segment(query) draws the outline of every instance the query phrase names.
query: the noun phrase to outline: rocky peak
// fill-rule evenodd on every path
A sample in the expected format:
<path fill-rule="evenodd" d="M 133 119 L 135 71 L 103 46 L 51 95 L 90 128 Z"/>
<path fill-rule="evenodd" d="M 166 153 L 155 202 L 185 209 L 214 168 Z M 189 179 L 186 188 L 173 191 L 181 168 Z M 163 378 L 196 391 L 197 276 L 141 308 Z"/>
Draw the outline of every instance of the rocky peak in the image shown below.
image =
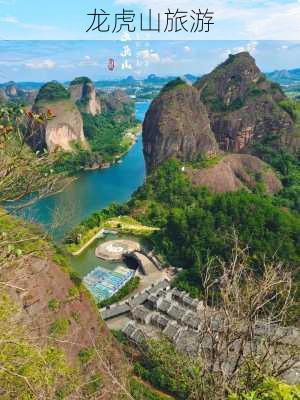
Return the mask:
<path fill-rule="evenodd" d="M 236 55 L 230 55 L 228 59 L 217 67 L 210 73 L 201 78 L 196 82 L 195 86 L 200 90 L 201 98 L 208 107 L 212 110 L 218 110 L 224 108 L 235 107 L 244 100 L 251 85 L 255 85 L 260 79 L 263 79 L 262 75 L 259 69 L 256 65 L 254 58 L 247 52 L 243 52 Z"/>
<path fill-rule="evenodd" d="M 277 140 L 271 143 L 277 147 L 285 145 L 297 136 L 295 119 L 288 104 L 288 100 L 279 86 L 267 80 L 256 65 L 254 58 L 248 53 L 244 52 L 239 54 L 230 56 L 226 61 L 217 67 L 210 73 L 198 80 L 193 86 L 189 86 L 186 82 L 179 78 L 168 83 L 152 103 L 146 115 L 143 127 L 143 136 L 144 154 L 148 174 L 164 161 L 170 158 L 176 158 L 184 162 L 194 160 L 199 153 L 205 154 L 210 157 L 217 153 L 251 153 L 251 144 L 255 141 L 260 141 L 269 135 Z M 239 174 L 252 185 L 251 179 L 244 173 L 248 168 L 259 174 L 264 167 L 258 159 L 243 156 L 230 158 L 219 164 L 218 168 L 208 171 L 204 177 L 196 171 L 192 178 L 201 184 L 201 179 L 208 180 L 211 186 L 218 178 L 221 183 L 223 179 L 228 181 L 223 184 L 225 192 L 230 187 L 240 187 Z M 264 176 L 266 185 L 270 192 L 275 192 L 281 188 L 273 174 Z M 225 184 L 229 182 L 231 186 Z"/>
<path fill-rule="evenodd" d="M 9 82 L 5 89 L 5 92 L 8 97 L 16 97 L 18 94 L 18 90 L 16 85 L 15 82 Z"/>
<path fill-rule="evenodd" d="M 4 102 L 7 101 L 8 98 L 5 92 L 5 90 L 1 89 L 0 90 L 0 102 Z"/>
<path fill-rule="evenodd" d="M 267 80 L 256 65 L 254 58 L 247 53 L 244 52 L 236 55 L 232 55 L 223 63 L 216 68 L 209 74 L 203 77 L 196 82 L 195 86 L 199 91 L 201 99 L 206 106 L 208 111 L 212 129 L 222 150 L 229 151 L 246 151 L 247 147 L 255 140 L 259 140 L 269 134 L 283 135 L 293 130 L 293 122 L 290 116 L 281 106 L 280 102 L 286 98 L 280 86 Z"/>
<path fill-rule="evenodd" d="M 87 146 L 84 135 L 83 128 L 83 122 L 82 117 L 78 109 L 72 100 L 68 91 L 62 85 L 57 82 L 49 82 L 42 87 L 39 92 L 32 108 L 32 112 L 43 113 L 47 113 L 50 109 L 54 117 L 36 129 L 33 136 L 32 134 L 27 141 L 34 150 L 42 150 L 47 148 L 49 152 L 53 152 L 60 148 L 66 151 L 72 151 L 72 144 L 75 142 L 81 143 L 83 147 Z"/>
<path fill-rule="evenodd" d="M 80 77 L 73 80 L 70 85 L 69 90 L 72 99 L 79 107 L 81 111 L 89 114 L 94 115 L 101 113 L 101 106 L 96 94 L 96 90 L 94 84 L 89 78 L 85 77 Z"/>
<path fill-rule="evenodd" d="M 180 79 L 176 79 L 165 86 L 158 97 L 152 103 L 146 115 L 143 126 L 143 145 L 147 171 L 149 173 L 156 167 L 166 160 L 173 157 L 183 161 L 188 161 L 192 160 L 194 156 L 200 152 L 211 154 L 215 154 L 218 150 L 218 146 L 211 130 L 207 112 L 199 97 L 198 91 Z"/>

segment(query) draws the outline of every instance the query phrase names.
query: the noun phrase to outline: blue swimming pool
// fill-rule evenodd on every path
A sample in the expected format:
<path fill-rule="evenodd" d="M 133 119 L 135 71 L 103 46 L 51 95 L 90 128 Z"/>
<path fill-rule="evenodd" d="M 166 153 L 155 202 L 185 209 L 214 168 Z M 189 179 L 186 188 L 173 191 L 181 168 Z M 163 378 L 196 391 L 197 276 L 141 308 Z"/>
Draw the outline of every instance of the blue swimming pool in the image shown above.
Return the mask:
<path fill-rule="evenodd" d="M 120 265 L 113 271 L 109 271 L 99 266 L 94 269 L 84 277 L 83 281 L 85 285 L 95 298 L 97 302 L 99 302 L 108 298 L 115 294 L 119 290 L 134 276 L 135 271 L 132 270 Z"/>

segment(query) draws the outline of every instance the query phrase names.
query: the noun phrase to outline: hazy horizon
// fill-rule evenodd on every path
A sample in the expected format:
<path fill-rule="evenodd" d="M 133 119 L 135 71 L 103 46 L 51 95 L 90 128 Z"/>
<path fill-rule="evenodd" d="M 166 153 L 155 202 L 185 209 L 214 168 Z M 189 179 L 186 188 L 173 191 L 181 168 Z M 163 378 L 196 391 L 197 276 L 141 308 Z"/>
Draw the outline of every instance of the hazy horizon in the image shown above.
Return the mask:
<path fill-rule="evenodd" d="M 12 81 L 19 82 L 44 82 L 54 80 L 61 82 L 69 81 L 78 76 L 87 76 L 95 81 L 102 80 L 117 80 L 132 76 L 136 79 L 142 79 L 153 73 L 161 77 L 172 76 L 181 76 L 188 74 L 199 76 L 209 72 L 217 65 L 224 61 L 229 55 L 244 51 L 248 51 L 256 60 L 258 65 L 263 72 L 270 72 L 276 70 L 300 68 L 300 42 L 282 41 L 153 41 L 132 41 L 126 42 L 114 41 L 0 41 L 0 83 Z M 108 71 L 107 65 L 109 57 L 116 61 L 116 69 L 112 72 Z"/>

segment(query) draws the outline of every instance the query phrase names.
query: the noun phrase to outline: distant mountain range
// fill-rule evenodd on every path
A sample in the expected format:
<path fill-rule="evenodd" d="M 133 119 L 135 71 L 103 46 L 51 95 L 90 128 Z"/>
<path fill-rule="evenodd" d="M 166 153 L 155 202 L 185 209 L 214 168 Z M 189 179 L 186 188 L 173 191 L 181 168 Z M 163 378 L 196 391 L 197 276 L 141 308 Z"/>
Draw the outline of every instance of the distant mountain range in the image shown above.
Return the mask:
<path fill-rule="evenodd" d="M 162 86 L 173 80 L 177 78 L 177 76 L 166 76 L 162 77 L 155 74 L 149 74 L 146 78 L 140 79 L 136 79 L 135 77 L 131 76 L 122 79 L 100 80 L 96 81 L 95 85 L 97 88 L 114 86 L 125 87 L 132 85 L 155 85 Z M 282 85 L 288 85 L 300 82 L 300 67 L 295 69 L 287 70 L 277 70 L 270 72 L 265 73 L 267 78 Z M 12 82 L 0 83 L 0 89 L 5 89 L 5 88 L 14 84 L 21 90 L 36 90 L 40 89 L 44 82 L 18 82 L 16 83 Z M 192 74 L 186 74 L 180 77 L 182 79 L 194 83 L 199 77 Z M 63 83 L 67 86 L 71 83 L 67 81 Z"/>
<path fill-rule="evenodd" d="M 44 82 L 16 82 L 18 83 L 11 81 L 10 82 L 0 83 L 0 89 L 5 89 L 8 87 L 17 85 L 16 86 L 21 90 L 38 90 L 46 83 Z"/>
<path fill-rule="evenodd" d="M 283 85 L 287 85 L 293 83 L 299 82 L 300 80 L 300 68 L 296 68 L 298 69 L 286 70 L 277 70 L 266 74 L 267 78 L 271 80 Z"/>
<path fill-rule="evenodd" d="M 174 76 L 161 77 L 154 74 L 150 74 L 149 76 L 143 79 L 137 79 L 132 76 L 129 76 L 123 79 L 109 80 L 100 80 L 95 82 L 95 87 L 119 86 L 140 85 L 148 84 L 159 85 L 164 85 L 170 81 L 175 79 L 178 77 Z M 11 81 L 4 83 L 0 83 L 0 89 L 4 89 L 10 86 L 14 85 L 23 90 L 36 90 L 40 89 L 44 82 L 15 82 Z M 189 81 L 193 83 L 199 78 L 191 74 L 187 74 L 181 77 L 183 79 Z M 67 81 L 63 83 L 67 86 L 71 83 Z"/>

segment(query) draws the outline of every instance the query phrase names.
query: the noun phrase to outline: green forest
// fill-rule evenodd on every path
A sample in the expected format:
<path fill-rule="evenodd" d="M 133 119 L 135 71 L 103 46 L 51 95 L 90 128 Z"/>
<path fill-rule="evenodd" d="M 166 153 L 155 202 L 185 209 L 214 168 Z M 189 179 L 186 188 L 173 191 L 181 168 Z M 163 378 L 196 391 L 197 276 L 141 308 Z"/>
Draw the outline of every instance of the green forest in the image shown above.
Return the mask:
<path fill-rule="evenodd" d="M 74 174 L 85 168 L 93 167 L 94 164 L 112 163 L 118 155 L 119 156 L 128 150 L 131 144 L 130 140 L 124 139 L 124 134 L 128 129 L 136 127 L 138 123 L 132 115 L 134 110 L 131 110 L 128 117 L 122 119 L 118 118 L 118 114 L 111 112 L 101 114 L 94 116 L 86 113 L 82 113 L 83 119 L 85 135 L 89 144 L 89 149 L 84 149 L 78 144 L 74 144 L 74 152 L 66 152 L 60 151 L 59 158 L 55 165 L 55 170 L 58 172 L 66 171 L 71 174 Z"/>

